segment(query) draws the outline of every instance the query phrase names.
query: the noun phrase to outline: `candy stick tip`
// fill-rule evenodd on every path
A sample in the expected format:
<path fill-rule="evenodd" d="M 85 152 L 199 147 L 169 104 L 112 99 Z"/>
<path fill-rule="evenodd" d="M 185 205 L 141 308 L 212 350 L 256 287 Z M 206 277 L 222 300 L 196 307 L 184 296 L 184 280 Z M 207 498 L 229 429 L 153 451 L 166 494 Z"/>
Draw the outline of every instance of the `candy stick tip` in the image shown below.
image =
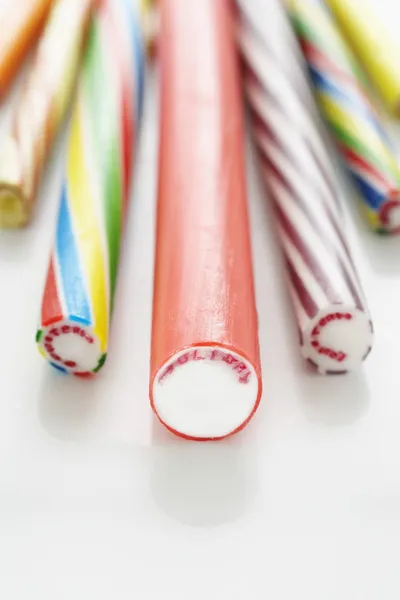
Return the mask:
<path fill-rule="evenodd" d="M 26 203 L 17 190 L 9 187 L 0 188 L 0 228 L 11 229 L 18 228 L 25 225 L 29 219 L 29 215 L 26 209 Z"/>
<path fill-rule="evenodd" d="M 400 190 L 394 190 L 388 194 L 388 200 L 382 205 L 380 212 L 380 220 L 383 225 L 386 232 L 393 234 L 400 234 Z"/>
<path fill-rule="evenodd" d="M 43 327 L 41 334 L 37 339 L 37 343 L 41 354 L 54 366 L 54 365 L 68 373 L 81 376 L 93 375 L 99 371 L 104 364 L 106 359 L 106 354 L 101 351 L 101 345 L 99 340 L 90 324 L 85 324 L 77 319 L 69 318 Z"/>
<path fill-rule="evenodd" d="M 346 306 L 341 304 L 319 312 L 312 321 L 304 334 L 302 352 L 304 357 L 317 368 L 320 373 L 326 374 L 347 372 L 356 369 L 363 361 L 369 353 L 372 343 L 373 334 L 370 319 L 367 313 L 351 306 Z"/>
<path fill-rule="evenodd" d="M 181 350 L 164 363 L 155 375 L 151 385 L 150 393 L 152 407 L 161 422 L 171 431 L 179 436 L 194 440 L 221 439 L 242 429 L 251 418 L 258 406 L 262 390 L 255 370 L 248 360 L 229 349 L 221 346 L 203 346 L 199 345 Z"/>

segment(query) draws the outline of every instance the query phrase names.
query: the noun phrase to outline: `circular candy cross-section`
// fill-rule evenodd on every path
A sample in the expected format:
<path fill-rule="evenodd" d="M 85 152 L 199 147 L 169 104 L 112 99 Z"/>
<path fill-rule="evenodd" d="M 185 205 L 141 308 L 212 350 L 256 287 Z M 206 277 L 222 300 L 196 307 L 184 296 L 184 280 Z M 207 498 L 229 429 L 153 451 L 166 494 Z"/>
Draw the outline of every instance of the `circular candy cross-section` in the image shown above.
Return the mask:
<path fill-rule="evenodd" d="M 371 350 L 373 333 L 371 322 L 366 312 L 361 311 L 353 307 L 340 305 L 319 311 L 317 315 L 310 323 L 303 335 L 302 353 L 322 373 L 341 373 L 355 369 L 361 364 Z"/>
<path fill-rule="evenodd" d="M 92 327 L 71 321 L 65 320 L 40 330 L 37 335 L 38 346 L 41 353 L 54 367 L 67 373 L 82 376 L 89 376 L 97 372 L 103 365 L 106 358 L 106 354 L 101 352 L 99 340 L 94 333 Z"/>
<path fill-rule="evenodd" d="M 219 439 L 236 432 L 246 425 L 257 408 L 261 393 L 261 386 L 253 366 L 247 359 L 228 349 L 216 346 L 196 346 L 178 352 L 167 361 L 155 375 L 150 390 L 152 407 L 163 424 L 176 434 L 192 439 Z"/>

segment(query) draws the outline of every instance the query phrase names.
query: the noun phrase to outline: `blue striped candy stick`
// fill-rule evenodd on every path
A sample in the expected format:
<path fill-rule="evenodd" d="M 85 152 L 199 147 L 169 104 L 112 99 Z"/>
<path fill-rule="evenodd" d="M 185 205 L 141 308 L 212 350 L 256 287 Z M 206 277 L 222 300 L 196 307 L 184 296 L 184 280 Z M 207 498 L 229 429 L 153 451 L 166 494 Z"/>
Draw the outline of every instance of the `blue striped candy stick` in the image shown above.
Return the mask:
<path fill-rule="evenodd" d="M 77 94 L 68 142 L 66 175 L 62 193 L 55 240 L 43 296 L 40 328 L 37 334 L 37 342 L 42 355 L 57 369 L 80 376 L 91 376 L 101 368 L 105 361 L 108 349 L 110 323 L 117 278 L 118 264 L 128 199 L 135 142 L 141 112 L 144 70 L 144 42 L 142 33 L 140 8 L 131 0 L 103 0 L 93 21 Z"/>
<path fill-rule="evenodd" d="M 359 70 L 354 58 L 337 28 L 333 17 L 326 5 L 320 0 L 288 0 L 290 17 L 305 57 L 319 106 L 336 142 L 340 154 L 352 177 L 361 199 L 366 216 L 373 228 L 382 233 L 400 233 L 400 170 L 376 111 L 367 95 L 359 76 Z"/>

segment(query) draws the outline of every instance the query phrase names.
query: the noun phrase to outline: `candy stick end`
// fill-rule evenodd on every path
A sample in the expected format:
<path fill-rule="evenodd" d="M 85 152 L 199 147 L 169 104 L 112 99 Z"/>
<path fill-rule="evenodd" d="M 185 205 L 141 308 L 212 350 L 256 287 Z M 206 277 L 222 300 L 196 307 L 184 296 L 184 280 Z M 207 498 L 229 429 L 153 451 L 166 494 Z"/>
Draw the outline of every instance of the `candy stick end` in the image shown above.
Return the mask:
<path fill-rule="evenodd" d="M 101 351 L 101 345 L 99 340 L 90 324 L 83 323 L 77 319 L 70 318 L 44 326 L 41 331 L 41 335 L 37 337 L 37 341 L 40 352 L 52 365 L 68 373 L 80 376 L 91 376 L 99 371 L 105 363 L 107 354 Z"/>
<path fill-rule="evenodd" d="M 29 219 L 29 213 L 26 209 L 26 203 L 17 188 L 8 187 L 0 188 L 0 228 L 13 229 L 26 225 Z"/>
<path fill-rule="evenodd" d="M 229 349 L 217 346 L 195 346 L 182 350 L 171 357 L 157 372 L 151 384 L 150 392 L 152 407 L 161 422 L 172 432 L 181 437 L 194 440 L 212 440 L 221 439 L 239 431 L 247 424 L 257 409 L 261 394 L 261 383 L 252 365 L 248 360 Z"/>
<path fill-rule="evenodd" d="M 400 234 L 400 194 L 398 190 L 397 190 L 389 194 L 389 199 L 385 202 L 380 211 L 380 221 L 383 225 L 384 230 L 388 233 L 395 234 Z"/>
<path fill-rule="evenodd" d="M 360 365 L 369 353 L 372 346 L 373 334 L 369 315 L 365 312 L 353 307 L 340 305 L 334 306 L 319 312 L 311 322 L 304 335 L 302 350 L 303 355 L 321 374 L 339 374 L 354 370 Z"/>

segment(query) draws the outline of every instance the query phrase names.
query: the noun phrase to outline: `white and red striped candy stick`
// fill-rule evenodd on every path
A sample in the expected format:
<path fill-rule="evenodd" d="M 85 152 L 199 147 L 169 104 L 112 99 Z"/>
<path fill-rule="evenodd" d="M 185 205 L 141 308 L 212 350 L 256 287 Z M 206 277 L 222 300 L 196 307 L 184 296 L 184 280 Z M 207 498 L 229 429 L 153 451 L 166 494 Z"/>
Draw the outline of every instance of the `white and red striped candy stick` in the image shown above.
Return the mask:
<path fill-rule="evenodd" d="M 305 90 L 305 80 L 293 49 L 291 34 L 276 3 L 270 2 L 269 20 L 258 20 L 259 11 L 265 10 L 257 0 L 247 3 L 238 0 L 238 37 L 244 64 L 244 80 L 254 139 L 258 149 L 264 178 L 275 210 L 277 231 L 286 259 L 290 291 L 299 328 L 303 355 L 323 373 L 339 373 L 355 369 L 370 352 L 372 341 L 372 327 L 364 296 L 343 231 L 343 224 L 334 175 L 319 131 L 313 116 L 314 107 Z"/>

